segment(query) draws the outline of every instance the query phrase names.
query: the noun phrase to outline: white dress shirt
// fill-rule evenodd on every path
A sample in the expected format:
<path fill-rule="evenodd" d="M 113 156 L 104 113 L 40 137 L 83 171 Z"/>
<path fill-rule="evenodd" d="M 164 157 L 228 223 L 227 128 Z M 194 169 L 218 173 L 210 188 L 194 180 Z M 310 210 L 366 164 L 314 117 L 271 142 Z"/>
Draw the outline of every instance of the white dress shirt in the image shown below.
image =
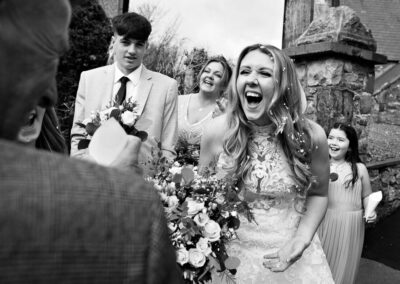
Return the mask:
<path fill-rule="evenodd" d="M 129 78 L 129 80 L 126 85 L 126 95 L 125 102 L 132 98 L 132 101 L 136 101 L 138 88 L 137 88 L 141 74 L 142 70 L 142 64 L 135 70 L 129 74 L 128 75 L 124 75 L 120 69 L 118 67 L 116 63 L 114 63 L 115 67 L 115 72 L 113 90 L 113 100 L 115 100 L 115 97 L 121 85 L 120 79 L 125 76 L 125 77 Z"/>

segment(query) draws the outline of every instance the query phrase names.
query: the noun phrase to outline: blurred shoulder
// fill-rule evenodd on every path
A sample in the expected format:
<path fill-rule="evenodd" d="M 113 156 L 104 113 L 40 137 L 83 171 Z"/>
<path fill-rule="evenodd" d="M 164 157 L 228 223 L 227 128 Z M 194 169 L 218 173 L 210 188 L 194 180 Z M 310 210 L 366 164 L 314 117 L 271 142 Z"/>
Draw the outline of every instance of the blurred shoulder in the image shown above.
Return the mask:
<path fill-rule="evenodd" d="M 106 196 L 110 202 L 123 203 L 128 200 L 134 204 L 142 202 L 148 205 L 154 201 L 158 202 L 158 196 L 154 189 L 137 173 L 133 171 L 129 172 L 111 168 L 104 167 L 93 163 L 46 151 L 42 151 L 18 145 L 11 142 L 6 144 L 1 143 L 0 157 L 4 163 L 0 166 L 0 176 L 2 176 L 11 168 L 10 182 L 9 186 L 14 186 L 19 188 L 19 190 L 24 191 L 28 184 L 32 184 L 33 181 L 38 190 L 51 188 L 53 195 L 63 196 L 63 192 L 68 192 L 69 199 L 78 196 L 83 199 L 89 200 L 99 199 L 99 192 L 102 196 Z M 12 180 L 20 180 L 19 186 L 12 185 Z M 3 183 L 3 186 L 8 185 Z"/>
<path fill-rule="evenodd" d="M 110 64 L 112 65 L 107 65 L 103 66 L 88 70 L 84 71 L 81 72 L 82 76 L 89 76 L 87 77 L 95 76 L 97 75 L 106 73 L 110 71 L 113 71 L 114 67 L 114 65 Z"/>
<path fill-rule="evenodd" d="M 209 120 L 205 126 L 204 133 L 207 137 L 217 140 L 222 140 L 225 134 L 228 129 L 228 118 L 227 114 L 222 114 L 222 115 L 213 118 L 213 119 Z"/>
<path fill-rule="evenodd" d="M 166 84 L 177 84 L 177 81 L 174 79 L 168 76 L 158 72 L 152 71 L 144 67 L 143 70 L 143 72 L 146 72 L 148 76 L 152 78 L 152 79 L 156 81 L 165 83 Z"/>
<path fill-rule="evenodd" d="M 322 127 L 322 126 L 317 123 L 316 122 L 309 119 L 306 119 L 309 129 L 311 138 L 314 143 L 317 143 L 326 142 L 327 138 L 325 131 Z"/>
<path fill-rule="evenodd" d="M 360 176 L 363 177 L 367 175 L 369 175 L 368 172 L 368 170 L 365 164 L 363 163 L 357 163 L 357 168 Z"/>

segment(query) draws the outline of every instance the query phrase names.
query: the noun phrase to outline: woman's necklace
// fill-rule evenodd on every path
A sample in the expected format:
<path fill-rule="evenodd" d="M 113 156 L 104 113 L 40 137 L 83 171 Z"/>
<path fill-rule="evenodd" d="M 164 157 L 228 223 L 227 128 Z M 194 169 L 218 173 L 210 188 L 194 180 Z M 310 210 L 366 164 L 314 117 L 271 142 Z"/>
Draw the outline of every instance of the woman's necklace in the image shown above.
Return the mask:
<path fill-rule="evenodd" d="M 333 182 L 337 180 L 339 176 L 338 174 L 338 170 L 340 170 L 341 166 L 344 164 L 346 164 L 346 161 L 343 161 L 339 163 L 333 163 L 332 161 L 331 166 L 331 168 L 335 167 L 333 171 L 332 169 L 330 175 L 330 180 Z"/>

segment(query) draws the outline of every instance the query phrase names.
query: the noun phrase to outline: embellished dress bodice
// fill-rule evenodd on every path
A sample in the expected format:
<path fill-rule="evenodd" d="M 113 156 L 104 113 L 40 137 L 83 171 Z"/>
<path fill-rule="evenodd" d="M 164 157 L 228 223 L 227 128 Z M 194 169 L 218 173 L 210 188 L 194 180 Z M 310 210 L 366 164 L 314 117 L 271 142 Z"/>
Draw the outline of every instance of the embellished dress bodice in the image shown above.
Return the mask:
<path fill-rule="evenodd" d="M 272 126 L 260 127 L 254 126 L 248 142 L 249 156 L 249 168 L 248 172 L 241 181 L 243 198 L 247 200 L 253 211 L 255 222 L 248 222 L 246 218 L 241 218 L 241 224 L 237 232 L 239 238 L 229 244 L 228 255 L 238 257 L 241 263 L 237 270 L 236 279 L 237 283 L 333 283 L 329 267 L 317 236 L 315 237 L 310 246 L 304 251 L 303 256 L 285 271 L 281 273 L 272 272 L 263 266 L 263 257 L 267 252 L 277 251 L 289 240 L 295 235 L 304 211 L 305 198 L 300 197 L 296 183 L 291 169 L 278 137 L 274 135 Z M 223 175 L 229 175 L 228 169 L 234 161 L 224 153 L 219 156 L 216 169 Z"/>

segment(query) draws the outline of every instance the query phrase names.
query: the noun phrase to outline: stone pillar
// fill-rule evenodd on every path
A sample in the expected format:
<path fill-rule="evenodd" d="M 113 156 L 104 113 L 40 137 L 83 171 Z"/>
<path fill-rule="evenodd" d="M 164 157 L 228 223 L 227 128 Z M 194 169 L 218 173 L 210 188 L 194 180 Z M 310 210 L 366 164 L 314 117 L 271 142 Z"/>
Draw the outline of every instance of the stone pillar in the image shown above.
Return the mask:
<path fill-rule="evenodd" d="M 308 28 L 295 42 L 295 46 L 285 49 L 286 53 L 294 60 L 302 84 L 306 92 L 308 101 L 307 116 L 316 121 L 328 132 L 334 122 L 339 121 L 351 124 L 357 129 L 360 139 L 360 152 L 366 155 L 366 141 L 373 103 L 373 97 L 374 65 L 386 63 L 386 57 L 375 53 L 376 49 L 376 43 L 371 34 L 360 21 L 353 10 L 345 6 L 328 8 L 317 17 L 313 21 Z"/>
<path fill-rule="evenodd" d="M 327 8 L 331 7 L 335 7 L 339 5 L 339 0 L 310 0 L 306 1 L 302 0 L 285 0 L 284 17 L 284 23 L 283 34 L 282 47 L 284 48 L 292 46 L 295 41 L 308 27 L 313 20 L 321 14 L 325 12 Z"/>

